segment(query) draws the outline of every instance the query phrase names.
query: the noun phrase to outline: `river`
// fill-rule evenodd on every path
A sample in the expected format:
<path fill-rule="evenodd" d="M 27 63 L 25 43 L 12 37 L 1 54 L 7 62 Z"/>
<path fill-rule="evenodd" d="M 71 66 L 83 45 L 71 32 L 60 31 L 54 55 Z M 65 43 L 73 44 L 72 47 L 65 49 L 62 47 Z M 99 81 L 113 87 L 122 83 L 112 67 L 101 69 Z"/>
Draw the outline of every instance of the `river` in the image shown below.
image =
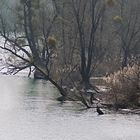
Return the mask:
<path fill-rule="evenodd" d="M 59 95 L 56 89 L 48 82 L 41 80 L 34 80 L 30 78 L 25 77 L 11 76 L 0 76 L 0 140 L 140 140 L 140 115 L 125 115 L 114 113 L 107 113 L 101 116 L 97 115 L 94 109 L 84 110 L 82 106 L 76 103 L 68 102 L 62 104 L 55 100 Z"/>

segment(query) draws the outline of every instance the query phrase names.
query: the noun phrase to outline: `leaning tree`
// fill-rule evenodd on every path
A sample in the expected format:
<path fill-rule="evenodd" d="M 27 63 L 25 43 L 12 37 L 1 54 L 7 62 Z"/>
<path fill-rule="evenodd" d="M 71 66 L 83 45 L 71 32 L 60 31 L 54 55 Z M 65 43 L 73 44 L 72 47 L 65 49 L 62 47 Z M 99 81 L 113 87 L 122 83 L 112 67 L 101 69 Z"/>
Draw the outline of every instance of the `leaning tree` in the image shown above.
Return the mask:
<path fill-rule="evenodd" d="M 4 15 L 0 15 L 0 34 L 4 39 L 4 43 L 0 47 L 2 49 L 11 54 L 17 58 L 19 58 L 13 61 L 12 62 L 10 58 L 7 63 L 9 72 L 9 74 L 13 73 L 15 74 L 20 71 L 27 68 L 30 68 L 30 73 L 32 65 L 35 69 L 39 70 L 58 90 L 59 90 L 61 94 L 65 97 L 67 94 L 66 90 L 54 79 L 52 77 L 50 74 L 50 63 L 53 59 L 52 58 L 56 55 L 53 55 L 55 46 L 56 44 L 56 40 L 53 36 L 49 36 L 54 23 L 57 17 L 57 14 L 55 10 L 56 7 L 54 7 L 51 2 L 49 6 L 51 13 L 50 11 L 49 16 L 48 13 L 46 15 L 46 10 L 47 10 L 44 3 L 45 2 L 47 1 L 31 0 L 20 0 L 20 2 L 16 5 L 15 9 L 11 9 L 12 11 L 16 16 L 15 20 L 17 21 L 13 23 L 13 26 L 9 26 L 9 22 L 8 24 L 3 16 Z M 83 102 L 82 103 L 88 107 L 89 107 L 83 95 L 79 94 L 78 96 L 74 96 L 79 100 Z M 74 99 L 70 97 L 69 97 L 66 98 L 71 98 L 72 101 Z M 51 12 L 54 11 L 53 15 Z"/>
<path fill-rule="evenodd" d="M 17 22 L 13 23 L 14 25 L 9 30 L 9 23 L 6 22 L 4 17 L 0 14 L 0 28 L 1 26 L 0 35 L 5 39 L 4 43 L 0 47 L 2 49 L 10 53 L 18 58 L 17 62 L 12 63 L 11 61 L 7 63 L 9 70 L 10 71 L 7 72 L 16 74 L 18 72 L 26 68 L 30 68 L 31 71 L 31 66 L 43 73 L 45 77 L 57 87 L 61 94 L 65 96 L 65 92 L 62 87 L 53 80 L 49 74 L 50 70 L 49 65 L 50 60 L 52 56 L 53 50 L 52 46 L 53 48 L 55 45 L 56 41 L 54 37 L 49 37 L 49 35 L 51 31 L 52 26 L 57 16 L 54 9 L 50 2 L 49 5 L 51 12 L 46 14 L 46 10 L 47 10 L 44 3 L 48 1 L 30 0 L 21 0 L 16 6 L 14 9 L 11 9 L 13 14 L 15 14 Z M 54 13 L 52 13 L 53 11 L 54 10 Z"/>

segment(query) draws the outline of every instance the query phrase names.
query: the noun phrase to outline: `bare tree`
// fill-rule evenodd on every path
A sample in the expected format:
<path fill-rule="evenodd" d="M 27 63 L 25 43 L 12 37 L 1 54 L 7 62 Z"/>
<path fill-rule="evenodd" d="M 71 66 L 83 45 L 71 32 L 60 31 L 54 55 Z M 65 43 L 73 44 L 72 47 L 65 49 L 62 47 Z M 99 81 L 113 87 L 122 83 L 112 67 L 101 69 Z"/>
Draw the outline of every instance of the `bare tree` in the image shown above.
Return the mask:
<path fill-rule="evenodd" d="M 103 2 L 99 0 L 92 0 L 88 1 L 80 0 L 71 0 L 71 4 L 73 9 L 73 14 L 75 18 L 76 22 L 76 26 L 78 33 L 78 37 L 77 41 L 79 42 L 80 52 L 80 59 L 81 57 L 80 64 L 80 71 L 82 79 L 82 83 L 86 86 L 84 87 L 89 87 L 90 85 L 90 78 L 94 70 L 94 67 L 93 62 L 95 64 L 103 58 L 102 45 L 99 46 L 97 39 L 98 37 L 99 28 L 101 24 L 102 18 L 103 20 L 105 10 L 105 6 Z M 100 46 L 100 51 L 99 49 Z"/>
<path fill-rule="evenodd" d="M 116 32 L 118 36 L 120 39 L 121 44 L 120 45 L 122 53 L 122 68 L 126 67 L 131 61 L 131 59 L 135 57 L 133 53 L 132 52 L 133 49 L 138 45 L 139 41 L 140 32 L 140 28 L 139 23 L 140 25 L 139 18 L 139 11 L 138 13 L 139 2 L 135 1 L 125 1 L 121 0 L 120 3 L 120 16 L 118 16 L 114 17 L 115 24 L 117 28 L 117 30 Z"/>

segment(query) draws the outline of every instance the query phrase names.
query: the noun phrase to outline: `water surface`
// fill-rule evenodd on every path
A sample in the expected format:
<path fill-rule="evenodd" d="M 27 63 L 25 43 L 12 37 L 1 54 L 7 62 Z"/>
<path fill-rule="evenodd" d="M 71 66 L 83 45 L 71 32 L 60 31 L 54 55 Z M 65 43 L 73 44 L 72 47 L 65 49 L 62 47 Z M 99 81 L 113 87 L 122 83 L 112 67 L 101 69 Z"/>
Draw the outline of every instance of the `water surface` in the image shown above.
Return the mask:
<path fill-rule="evenodd" d="M 0 140 L 140 140 L 140 115 L 127 115 L 108 113 L 102 116 L 98 116 L 94 109 L 88 110 L 82 110 L 82 108 L 79 104 L 68 102 L 61 104 L 55 100 L 59 95 L 55 88 L 48 82 L 41 80 L 34 80 L 29 78 L 23 77 L 9 76 L 0 76 Z"/>

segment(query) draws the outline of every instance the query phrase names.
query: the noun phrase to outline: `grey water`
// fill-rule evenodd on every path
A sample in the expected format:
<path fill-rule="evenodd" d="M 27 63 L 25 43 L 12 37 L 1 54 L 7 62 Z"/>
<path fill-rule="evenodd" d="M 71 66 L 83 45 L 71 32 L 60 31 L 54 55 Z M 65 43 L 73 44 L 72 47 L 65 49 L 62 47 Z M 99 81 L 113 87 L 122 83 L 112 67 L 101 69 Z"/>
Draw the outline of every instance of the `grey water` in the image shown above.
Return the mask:
<path fill-rule="evenodd" d="M 57 91 L 49 82 L 42 80 L 34 80 L 30 78 L 25 77 L 9 76 L 0 76 L 0 140 L 140 140 L 140 115 L 126 115 L 114 113 L 107 113 L 99 117 L 94 109 L 86 110 L 79 104 L 71 102 L 67 102 L 63 104 L 59 103 L 56 99 L 60 95 Z"/>

